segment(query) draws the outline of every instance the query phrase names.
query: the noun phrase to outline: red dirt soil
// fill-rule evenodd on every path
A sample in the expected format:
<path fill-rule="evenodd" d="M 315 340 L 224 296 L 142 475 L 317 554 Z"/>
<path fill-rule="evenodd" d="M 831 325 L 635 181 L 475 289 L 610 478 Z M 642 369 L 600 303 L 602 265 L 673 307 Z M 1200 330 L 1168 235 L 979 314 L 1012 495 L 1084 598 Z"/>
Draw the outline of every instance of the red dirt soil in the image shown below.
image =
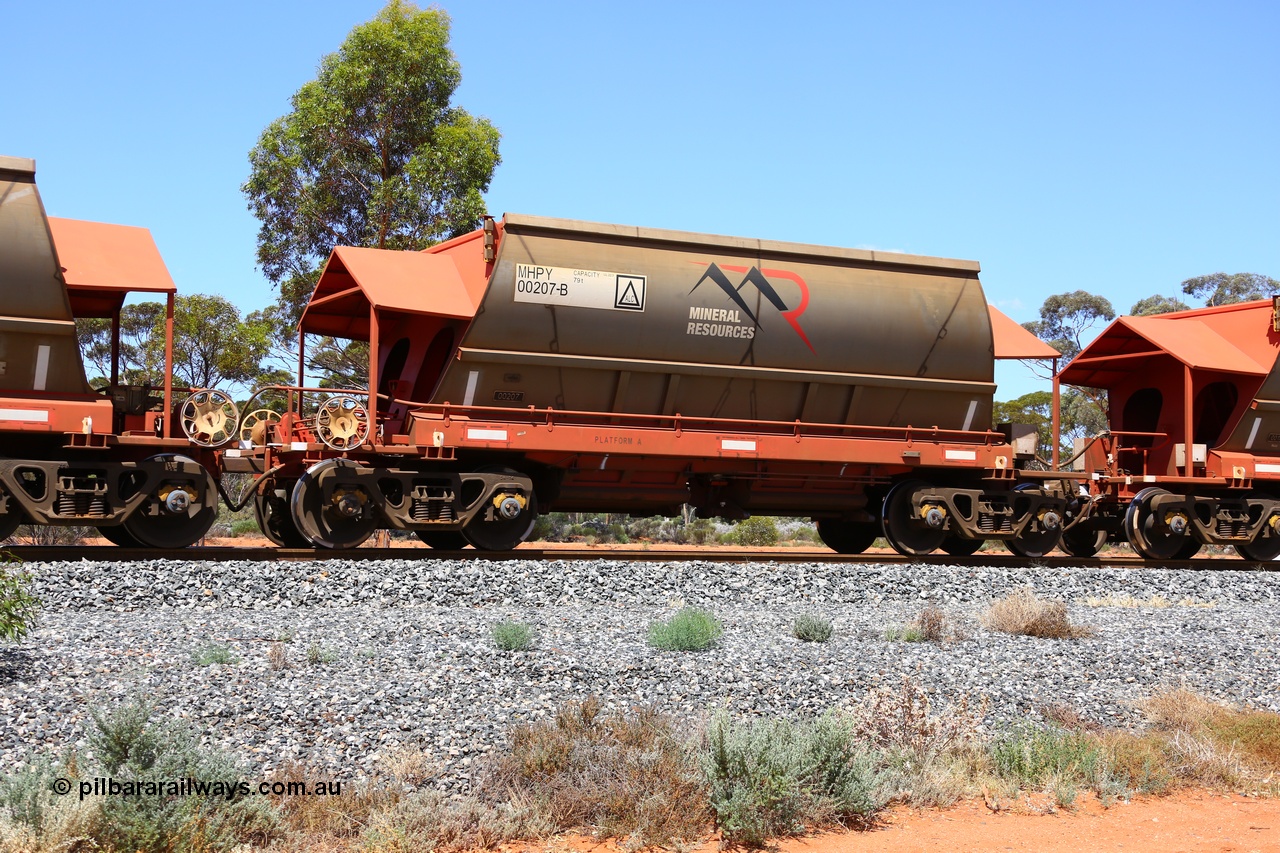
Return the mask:
<path fill-rule="evenodd" d="M 889 809 L 875 828 L 866 831 L 826 833 L 778 843 L 780 853 L 976 853 L 983 850 L 1004 853 L 1076 853 L 1080 851 L 1119 851 L 1126 853 L 1280 853 L 1280 799 L 1243 797 L 1193 789 L 1162 798 L 1120 802 L 1105 810 L 1094 797 L 1080 796 L 1074 809 L 1051 811 L 1045 801 L 1024 798 L 996 813 L 981 801 L 963 803 L 945 810 L 901 808 Z M 615 840 L 598 841 L 584 836 L 566 836 L 539 843 L 509 845 L 509 853 L 619 853 L 622 849 Z M 714 853 L 720 845 L 714 839 L 697 847 L 697 853 Z"/>

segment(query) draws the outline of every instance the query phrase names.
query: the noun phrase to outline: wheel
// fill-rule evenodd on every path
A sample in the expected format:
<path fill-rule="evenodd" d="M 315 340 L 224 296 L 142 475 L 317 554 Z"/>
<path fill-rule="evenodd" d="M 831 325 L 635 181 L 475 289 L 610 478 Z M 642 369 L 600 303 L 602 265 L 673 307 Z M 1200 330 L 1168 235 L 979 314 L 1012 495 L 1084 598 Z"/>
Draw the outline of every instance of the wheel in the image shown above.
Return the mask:
<path fill-rule="evenodd" d="M 1106 542 L 1107 534 L 1105 530 L 1096 530 L 1085 528 L 1077 527 L 1064 531 L 1059 542 L 1059 548 L 1068 555 L 1079 558 L 1086 558 L 1095 556 L 1102 548 Z"/>
<path fill-rule="evenodd" d="M 97 527 L 97 534 L 116 546 L 128 548 L 140 548 L 145 546 L 129 533 L 123 525 Z"/>
<path fill-rule="evenodd" d="M 1249 543 L 1234 545 L 1235 550 L 1243 559 L 1260 562 L 1270 562 L 1280 556 L 1280 535 L 1256 539 Z"/>
<path fill-rule="evenodd" d="M 1189 534 L 1189 523 L 1180 534 L 1172 529 L 1158 518 L 1153 506 L 1155 499 L 1171 494 L 1162 489 L 1152 487 L 1140 491 L 1131 502 L 1125 516 L 1124 527 L 1129 543 L 1141 557 L 1151 560 L 1163 560 L 1186 559 L 1180 555 L 1191 549 L 1188 540 L 1196 542 Z M 1190 551 L 1193 555 L 1199 548 L 1198 542 L 1195 549 Z"/>
<path fill-rule="evenodd" d="M 217 447 L 231 439 L 235 433 L 238 419 L 238 409 L 227 393 L 217 390 L 204 390 L 192 394 L 182 405 L 179 415 L 182 428 L 185 434 L 193 443 L 205 447 Z"/>
<path fill-rule="evenodd" d="M 265 494 L 256 494 L 254 498 L 255 517 L 259 527 L 266 538 L 279 547 L 288 548 L 308 548 L 312 545 L 298 529 L 292 517 L 289 499 L 292 490 L 288 484 L 278 484 L 285 488 L 269 488 Z"/>
<path fill-rule="evenodd" d="M 882 521 L 883 535 L 895 550 L 906 556 L 923 556 L 937 549 L 949 535 L 944 527 L 930 527 L 917 517 L 912 502 L 912 496 L 917 490 L 929 488 L 923 481 L 904 481 L 894 486 L 886 496 L 882 511 Z"/>
<path fill-rule="evenodd" d="M 320 462 L 308 469 L 294 487 L 290 501 L 291 516 L 298 532 L 316 546 L 335 549 L 358 548 L 378 527 L 378 513 L 370 495 L 359 485 L 337 485 L 326 495 L 327 481 L 335 477 L 342 468 L 357 469 L 362 467 L 347 459 L 331 459 Z"/>
<path fill-rule="evenodd" d="M 423 530 L 416 530 L 415 532 L 419 539 L 433 549 L 442 550 L 460 550 L 470 544 L 463 532 L 459 530 L 445 530 L 441 531 Z"/>
<path fill-rule="evenodd" d="M 529 536 L 536 521 L 538 508 L 536 494 L 531 491 L 524 495 L 526 502 L 516 515 L 509 518 L 503 517 L 496 507 L 479 512 L 466 526 L 463 531 L 465 537 L 476 549 L 494 551 L 507 551 L 515 548 Z M 521 476 L 519 472 L 506 468 L 482 469 L 476 473 L 494 473 Z"/>
<path fill-rule="evenodd" d="M 1186 542 L 1175 554 L 1173 559 L 1178 560 L 1189 560 L 1196 556 L 1202 547 L 1202 544 L 1192 536 L 1188 536 Z"/>
<path fill-rule="evenodd" d="M 1280 557 L 1280 532 L 1271 527 L 1272 517 L 1274 510 L 1268 510 L 1269 514 L 1259 532 L 1259 536 L 1247 543 L 1237 544 L 1233 547 L 1243 559 L 1261 562 L 1270 562 Z M 1253 492 L 1246 497 L 1254 499 L 1271 500 L 1271 496 L 1263 492 Z M 1271 536 L 1262 536 L 1262 532 L 1270 528 L 1273 532 Z"/>
<path fill-rule="evenodd" d="M 817 532 L 823 543 L 839 554 L 860 554 L 867 550 L 881 534 L 879 526 L 873 523 L 844 521 L 840 519 L 824 518 L 817 521 Z"/>
<path fill-rule="evenodd" d="M 280 413 L 267 409 L 258 409 L 246 415 L 240 425 L 238 434 L 241 441 L 247 443 L 249 447 L 265 446 L 268 442 L 269 429 L 281 420 Z"/>
<path fill-rule="evenodd" d="M 1014 538 L 1005 541 L 1006 548 L 1017 556 L 1027 558 L 1040 558 L 1058 546 L 1061 535 L 1061 516 L 1053 511 L 1047 511 L 1043 517 L 1026 526 L 1021 534 Z M 1025 483 L 1015 487 L 1015 492 L 1033 492 L 1044 494 L 1039 488 L 1029 483 Z M 1047 527 L 1042 523 L 1049 519 L 1052 515 L 1053 527 Z"/>
<path fill-rule="evenodd" d="M 141 546 L 167 549 L 188 547 L 203 538 L 216 519 L 218 494 L 217 487 L 212 475 L 197 462 L 185 456 L 174 454 L 161 454 L 148 459 L 147 463 L 164 463 L 168 471 L 160 476 L 160 482 L 152 488 L 148 499 L 123 521 L 123 530 Z"/>
<path fill-rule="evenodd" d="M 370 420 L 368 409 L 355 397 L 347 395 L 336 395 L 325 400 L 316 415 L 316 431 L 322 442 L 334 449 L 343 450 L 361 446 L 369 435 Z"/>
<path fill-rule="evenodd" d="M 943 552 L 949 555 L 959 557 L 968 557 L 978 552 L 985 543 L 983 539 L 967 539 L 954 535 L 950 535 L 945 538 L 940 547 Z"/>

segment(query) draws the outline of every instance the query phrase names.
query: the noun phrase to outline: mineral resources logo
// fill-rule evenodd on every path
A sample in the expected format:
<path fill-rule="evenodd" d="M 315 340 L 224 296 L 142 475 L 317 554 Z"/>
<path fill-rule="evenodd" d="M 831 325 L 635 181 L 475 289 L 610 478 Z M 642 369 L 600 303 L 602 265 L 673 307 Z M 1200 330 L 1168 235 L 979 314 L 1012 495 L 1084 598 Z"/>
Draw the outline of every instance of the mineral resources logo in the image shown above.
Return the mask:
<path fill-rule="evenodd" d="M 711 262 L 690 292 L 691 296 L 704 282 L 711 281 L 728 297 L 736 308 L 714 308 L 691 306 L 686 334 L 693 335 L 753 339 L 760 321 L 741 292 L 749 285 L 755 288 L 763 299 L 778 312 L 810 350 L 816 353 L 800 323 L 800 318 L 808 307 L 809 299 L 808 285 L 799 274 L 786 270 L 718 264 Z M 788 280 L 799 287 L 799 302 L 795 308 L 790 308 L 769 279 Z M 743 274 L 742 280 L 735 286 L 726 273 Z"/>

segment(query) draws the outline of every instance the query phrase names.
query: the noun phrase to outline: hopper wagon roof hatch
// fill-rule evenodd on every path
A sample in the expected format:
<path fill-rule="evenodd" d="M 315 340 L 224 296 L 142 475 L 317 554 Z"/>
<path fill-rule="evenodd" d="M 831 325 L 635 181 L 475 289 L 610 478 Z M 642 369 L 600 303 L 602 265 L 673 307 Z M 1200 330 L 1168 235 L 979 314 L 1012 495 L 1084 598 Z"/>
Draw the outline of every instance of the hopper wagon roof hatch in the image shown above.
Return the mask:
<path fill-rule="evenodd" d="M 52 217 L 48 217 L 49 228 L 65 280 L 73 314 L 77 317 L 110 317 L 119 311 L 127 292 L 175 294 L 176 288 L 151 234 L 147 228 Z"/>
<path fill-rule="evenodd" d="M 301 319 L 301 329 L 310 334 L 324 334 L 359 340 L 370 339 L 370 310 L 448 317 L 469 320 L 477 313 L 481 295 L 466 285 L 452 258 L 446 255 L 410 251 L 349 247 L 338 247 L 332 253 Z"/>

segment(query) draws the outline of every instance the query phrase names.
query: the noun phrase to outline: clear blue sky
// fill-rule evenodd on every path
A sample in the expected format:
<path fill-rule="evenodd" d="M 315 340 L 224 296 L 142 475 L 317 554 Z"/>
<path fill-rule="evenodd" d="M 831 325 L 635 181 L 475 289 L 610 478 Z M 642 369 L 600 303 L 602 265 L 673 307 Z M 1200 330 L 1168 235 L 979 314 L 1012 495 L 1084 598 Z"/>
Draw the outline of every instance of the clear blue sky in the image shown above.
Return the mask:
<path fill-rule="evenodd" d="M 515 212 L 977 259 L 988 298 L 1020 322 L 1034 318 L 1044 296 L 1079 288 L 1106 295 L 1121 312 L 1153 292 L 1176 296 L 1181 279 L 1214 271 L 1280 273 L 1280 3 L 1126 3 L 514 2 L 445 2 L 464 79 L 455 100 L 500 127 L 502 161 L 487 197 L 491 213 Z M 269 285 L 254 266 L 256 224 L 239 191 L 256 138 L 352 27 L 374 16 L 382 4 L 373 0 L 230 3 L 213 4 L 63 2 L 10 4 L 0 70 L 7 87 L 0 153 L 37 158 L 42 195 L 50 214 L 150 227 L 181 291 L 222 293 L 248 311 L 270 302 Z M 1005 372 L 999 399 L 1042 387 Z"/>

